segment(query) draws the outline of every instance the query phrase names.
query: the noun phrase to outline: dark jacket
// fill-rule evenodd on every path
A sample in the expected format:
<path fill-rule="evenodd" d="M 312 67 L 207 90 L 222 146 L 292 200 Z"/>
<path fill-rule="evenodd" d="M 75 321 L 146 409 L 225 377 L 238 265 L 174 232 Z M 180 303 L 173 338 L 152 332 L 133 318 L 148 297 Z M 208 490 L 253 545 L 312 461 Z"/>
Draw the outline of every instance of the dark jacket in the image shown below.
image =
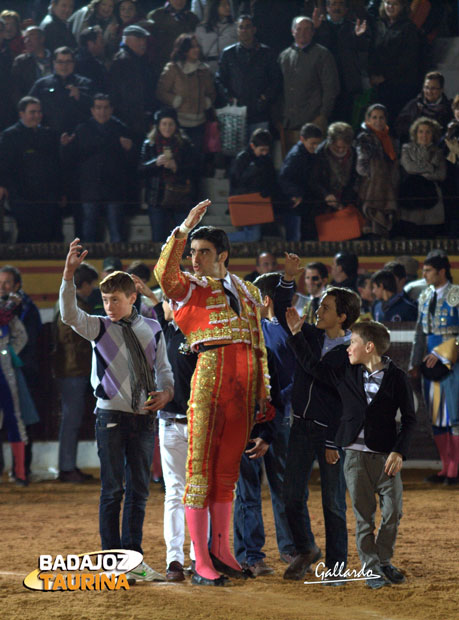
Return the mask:
<path fill-rule="evenodd" d="M 115 56 L 109 72 L 112 103 L 115 115 L 139 136 L 144 136 L 147 128 L 149 119 L 155 107 L 155 99 L 156 81 L 153 70 L 146 56 L 138 56 L 126 46 L 122 46 L 120 50 Z"/>
<path fill-rule="evenodd" d="M 55 74 L 50 75 L 40 79 L 34 84 L 29 94 L 39 99 L 42 105 L 43 117 L 43 124 L 47 125 L 60 134 L 64 132 L 72 132 L 78 124 L 84 121 L 89 117 L 94 93 L 92 82 L 86 78 L 73 73 L 64 80 Z M 72 85 L 79 89 L 79 99 L 70 96 L 70 90 L 66 87 Z"/>
<path fill-rule="evenodd" d="M 342 416 L 335 440 L 338 447 L 344 447 L 354 443 L 363 426 L 365 444 L 372 450 L 384 453 L 399 452 L 405 459 L 416 421 L 413 393 L 406 373 L 390 361 L 379 390 L 369 405 L 364 391 L 363 375 L 364 368 L 361 364 L 351 365 L 347 357 L 345 361 L 337 364 L 334 358 L 317 360 L 302 331 L 289 339 L 289 343 L 295 353 L 298 362 L 305 374 L 309 374 L 326 385 L 332 386 L 338 390 L 342 404 Z M 401 412 L 401 428 L 397 433 L 396 416 L 399 407 Z"/>
<path fill-rule="evenodd" d="M 173 322 L 169 322 L 165 320 L 161 302 L 154 307 L 159 322 L 162 328 L 165 338 L 168 358 L 172 368 L 174 377 L 174 398 L 164 407 L 164 411 L 180 414 L 186 414 L 189 400 L 191 379 L 194 372 L 198 356 L 198 354 L 190 352 L 189 348 L 186 344 L 186 338 L 180 330 Z"/>
<path fill-rule="evenodd" d="M 21 368 L 27 382 L 29 389 L 33 390 L 38 386 L 39 380 L 39 366 L 40 362 L 39 351 L 39 340 L 42 327 L 42 323 L 39 311 L 37 307 L 30 297 L 22 289 L 18 292 L 21 298 L 21 303 L 17 309 L 17 314 L 26 329 L 28 339 L 26 346 L 20 351 L 20 358 L 23 364 Z"/>
<path fill-rule="evenodd" d="M 351 20 L 345 19 L 340 24 L 335 24 L 326 18 L 315 32 L 314 42 L 326 47 L 333 55 L 336 63 L 340 80 L 341 90 L 350 93 L 360 93 L 362 90 L 362 76 L 366 69 L 363 65 L 362 53 L 368 52 L 371 40 L 370 34 L 368 30 L 363 34 L 358 37 L 355 33 L 355 25 Z"/>
<path fill-rule="evenodd" d="M 403 293 L 399 293 L 392 296 L 389 300 L 385 301 L 379 300 L 375 302 L 372 312 L 375 320 L 382 322 L 407 322 L 411 321 L 415 322 L 417 319 L 417 304 L 413 302 Z"/>
<path fill-rule="evenodd" d="M 440 124 L 445 132 L 448 124 L 453 117 L 451 106 L 451 101 L 443 94 L 440 102 L 436 104 L 430 104 L 424 100 L 423 94 L 421 92 L 417 97 L 408 102 L 401 111 L 395 122 L 395 131 L 397 136 L 404 142 L 409 141 L 409 130 L 411 125 L 417 118 L 426 117 L 435 120 Z"/>
<path fill-rule="evenodd" d="M 8 189 L 11 200 L 55 201 L 61 197 L 58 136 L 52 130 L 46 127 L 39 126 L 36 130 L 25 127 L 23 123 L 19 121 L 14 125 L 8 128 L 0 135 L 0 185 Z"/>
<path fill-rule="evenodd" d="M 169 61 L 173 49 L 174 43 L 178 36 L 183 33 L 193 33 L 199 23 L 199 19 L 194 13 L 186 9 L 176 13 L 171 5 L 159 8 L 148 13 L 148 20 L 152 21 L 154 25 L 149 28 L 156 43 L 157 55 L 157 69 L 159 74 L 164 66 Z"/>
<path fill-rule="evenodd" d="M 260 193 L 264 196 L 269 196 L 274 197 L 278 195 L 277 176 L 271 155 L 257 157 L 250 146 L 238 154 L 232 165 L 230 173 L 230 195 L 237 195 L 249 193 Z"/>
<path fill-rule="evenodd" d="M 226 103 L 232 98 L 236 98 L 239 106 L 247 106 L 247 119 L 249 123 L 265 122 L 269 120 L 269 113 L 270 107 L 280 91 L 281 75 L 274 55 L 271 49 L 264 45 L 257 43 L 253 48 L 247 48 L 238 43 L 224 49 L 219 60 L 219 68 L 215 78 L 218 93 L 222 101 Z"/>
<path fill-rule="evenodd" d="M 313 202 L 309 202 L 313 197 L 313 192 L 311 186 L 311 178 L 316 158 L 316 154 L 310 154 L 303 145 L 300 141 L 293 146 L 286 156 L 281 168 L 279 175 L 280 186 L 282 191 L 288 198 L 297 197 L 302 197 L 303 201 L 301 205 L 302 211 L 306 214 L 313 206 Z"/>
<path fill-rule="evenodd" d="M 377 21 L 374 45 L 370 58 L 369 73 L 376 75 L 383 75 L 389 84 L 418 84 L 424 73 L 424 44 L 421 34 L 415 25 L 407 16 L 390 25 L 384 18 Z"/>
<path fill-rule="evenodd" d="M 326 447 L 330 449 L 336 449 L 334 440 L 339 424 L 342 408 L 340 398 L 337 390 L 311 376 L 298 362 L 295 369 L 292 393 L 292 405 L 294 417 L 313 421 L 326 428 Z M 293 282 L 286 282 L 282 277 L 274 295 L 274 310 L 276 316 L 286 332 L 290 333 L 285 317 L 286 309 L 291 306 L 294 289 Z M 311 358 L 318 363 L 322 358 L 322 347 L 326 332 L 304 322 L 301 333 L 309 344 Z M 346 345 L 338 345 L 325 354 L 323 359 L 336 366 L 344 365 L 347 358 Z"/>
<path fill-rule="evenodd" d="M 12 96 L 12 79 L 11 70 L 13 58 L 11 53 L 5 41 L 0 48 L 0 131 L 11 125 L 17 117 L 15 113 Z"/>
<path fill-rule="evenodd" d="M 77 42 L 68 24 L 58 18 L 54 14 L 50 13 L 41 22 L 40 27 L 44 30 L 45 36 L 45 47 L 52 52 L 58 47 L 67 46 L 74 50 L 77 48 Z"/>
<path fill-rule="evenodd" d="M 35 56 L 30 53 L 25 53 L 15 57 L 12 68 L 13 92 L 14 101 L 17 102 L 23 97 L 27 95 L 36 81 L 45 76 L 45 72 L 42 72 Z M 49 57 L 49 61 L 51 64 L 51 60 Z"/>
<path fill-rule="evenodd" d="M 134 146 L 128 152 L 120 145 L 120 137 L 131 137 L 130 133 L 126 126 L 113 116 L 107 123 L 101 124 L 92 118 L 76 127 L 74 140 L 61 149 L 65 160 L 77 163 L 79 167 L 79 173 L 80 195 L 83 202 L 105 201 L 124 201 L 128 178 L 128 165 L 133 155 Z"/>
<path fill-rule="evenodd" d="M 173 156 L 177 166 L 177 171 L 174 175 L 170 175 L 168 170 L 162 166 L 157 166 L 156 162 L 159 155 L 156 143 L 151 144 L 149 139 L 145 140 L 142 146 L 139 167 L 139 174 L 144 180 L 144 184 L 146 192 L 145 199 L 148 205 L 158 206 L 163 198 L 165 185 L 169 176 L 174 177 L 174 182 L 178 184 L 185 184 L 191 177 L 193 163 L 191 142 L 185 135 L 181 135 L 181 145 L 177 154 Z"/>
<path fill-rule="evenodd" d="M 108 71 L 102 61 L 91 54 L 84 48 L 80 48 L 76 55 L 75 73 L 91 80 L 95 93 L 108 93 L 109 87 Z"/>

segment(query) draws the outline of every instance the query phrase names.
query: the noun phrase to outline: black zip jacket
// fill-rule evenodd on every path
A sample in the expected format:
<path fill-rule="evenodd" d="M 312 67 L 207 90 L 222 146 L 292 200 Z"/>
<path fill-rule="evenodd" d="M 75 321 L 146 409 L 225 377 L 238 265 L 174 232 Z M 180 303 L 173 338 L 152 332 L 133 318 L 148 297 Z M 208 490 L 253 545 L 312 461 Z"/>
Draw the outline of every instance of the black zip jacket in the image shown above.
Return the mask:
<path fill-rule="evenodd" d="M 294 417 L 301 418 L 314 421 L 318 425 L 326 428 L 326 449 L 337 449 L 335 442 L 335 436 L 339 426 L 342 409 L 341 400 L 337 390 L 305 370 L 298 362 L 295 367 L 295 372 L 292 393 L 292 404 Z M 333 367 L 339 367 L 345 364 L 347 358 L 346 345 L 338 345 L 325 354 L 322 358 L 322 347 L 326 332 L 306 323 L 302 327 L 302 334 L 308 343 L 311 356 L 315 363 L 319 363 L 321 358 Z M 286 331 L 290 333 L 285 317 L 286 309 L 292 305 L 292 299 L 294 291 L 294 283 L 286 281 L 282 277 L 274 295 L 274 309 L 275 315 Z"/>

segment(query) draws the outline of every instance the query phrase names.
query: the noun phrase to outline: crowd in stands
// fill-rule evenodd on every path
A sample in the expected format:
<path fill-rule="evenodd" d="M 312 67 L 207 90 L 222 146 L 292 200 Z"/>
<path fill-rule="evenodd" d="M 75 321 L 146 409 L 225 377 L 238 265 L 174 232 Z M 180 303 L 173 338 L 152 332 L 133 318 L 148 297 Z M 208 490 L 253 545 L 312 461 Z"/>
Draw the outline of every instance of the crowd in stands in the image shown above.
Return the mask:
<path fill-rule="evenodd" d="M 144 188 L 153 241 L 164 241 L 168 231 L 200 194 L 201 178 L 222 166 L 231 180 L 231 194 L 258 193 L 272 198 L 276 220 L 283 225 L 286 240 L 317 239 L 315 217 L 353 205 L 362 216 L 361 235 L 368 238 L 456 236 L 459 222 L 455 199 L 459 190 L 458 152 L 459 102 L 446 97 L 444 78 L 431 64 L 432 43 L 438 35 L 454 35 L 455 4 L 413 0 L 362 1 L 352 0 L 297 1 L 293 0 L 171 0 L 165 3 L 145 0 L 56 0 L 23 2 L 0 2 L 0 194 L 17 223 L 17 242 L 60 241 L 62 213 L 73 214 L 76 232 L 85 242 L 100 240 L 100 216 L 106 215 L 111 242 L 125 239 L 127 205 L 138 205 Z M 215 110 L 229 104 L 247 107 L 247 149 L 235 159 L 216 153 L 206 155 L 207 126 L 215 120 Z M 256 241 L 265 233 L 262 226 L 233 232 L 233 241 Z M 283 164 L 275 171 L 271 149 L 275 140 L 281 143 Z"/>

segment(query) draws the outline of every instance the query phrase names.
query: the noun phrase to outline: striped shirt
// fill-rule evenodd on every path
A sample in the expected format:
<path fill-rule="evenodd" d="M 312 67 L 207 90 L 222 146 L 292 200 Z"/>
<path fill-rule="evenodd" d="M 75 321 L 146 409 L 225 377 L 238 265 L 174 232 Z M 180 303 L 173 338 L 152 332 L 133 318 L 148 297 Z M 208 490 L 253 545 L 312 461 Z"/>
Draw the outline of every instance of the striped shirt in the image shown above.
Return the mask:
<path fill-rule="evenodd" d="M 363 377 L 364 389 L 368 405 L 370 404 L 379 390 L 386 370 L 388 366 L 388 361 L 384 360 L 385 365 L 382 369 L 370 372 L 365 368 L 363 372 Z M 377 452 L 368 448 L 365 443 L 364 436 L 364 429 L 363 426 L 354 443 L 349 445 L 344 448 L 346 450 L 356 450 L 366 452 L 376 453 Z"/>

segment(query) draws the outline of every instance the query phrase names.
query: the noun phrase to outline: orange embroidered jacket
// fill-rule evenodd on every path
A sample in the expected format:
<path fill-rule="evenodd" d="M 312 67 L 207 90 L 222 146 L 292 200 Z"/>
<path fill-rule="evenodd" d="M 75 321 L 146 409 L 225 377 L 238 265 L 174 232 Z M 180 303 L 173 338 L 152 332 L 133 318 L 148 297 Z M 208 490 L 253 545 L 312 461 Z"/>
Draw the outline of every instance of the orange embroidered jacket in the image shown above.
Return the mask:
<path fill-rule="evenodd" d="M 261 324 L 260 315 L 261 299 L 259 290 L 251 283 L 242 280 L 233 274 L 229 274 L 238 292 L 240 304 L 240 315 L 236 314 L 229 304 L 220 281 L 211 277 L 198 277 L 180 270 L 180 264 L 187 239 L 177 239 L 173 232 L 162 249 L 161 254 L 154 270 L 155 275 L 164 293 L 172 302 L 175 322 L 184 334 L 189 345 L 195 349 L 200 344 L 219 344 L 242 343 L 250 345 L 261 362 L 260 369 L 263 379 L 259 381 L 258 396 L 269 395 L 269 376 L 267 364 L 267 356 Z"/>

